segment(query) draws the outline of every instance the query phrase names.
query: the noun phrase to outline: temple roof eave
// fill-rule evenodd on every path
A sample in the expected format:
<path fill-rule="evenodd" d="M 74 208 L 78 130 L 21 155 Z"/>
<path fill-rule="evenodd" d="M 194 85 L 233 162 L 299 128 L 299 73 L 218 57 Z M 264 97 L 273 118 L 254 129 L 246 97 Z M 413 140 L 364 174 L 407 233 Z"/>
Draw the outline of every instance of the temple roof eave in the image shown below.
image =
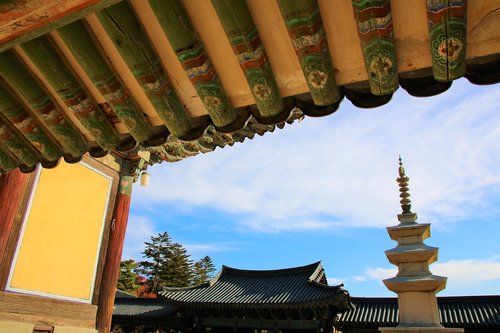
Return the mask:
<path fill-rule="evenodd" d="M 26 0 L 21 3 L 44 3 L 45 6 L 22 6 L 10 1 L 0 5 L 0 172 L 5 173 L 18 168 L 24 172 L 32 172 L 39 163 L 45 168 L 54 168 L 63 157 L 68 163 L 78 162 L 85 153 L 100 158 L 111 151 L 126 154 L 138 148 L 151 151 L 151 163 L 172 162 L 234 144 L 275 130 L 306 116 L 326 116 L 336 111 L 345 97 L 358 107 L 378 107 L 389 102 L 395 90 L 401 87 L 413 96 L 431 96 L 445 92 L 456 78 L 465 77 L 475 84 L 491 84 L 500 82 L 500 36 L 495 28 L 500 14 L 494 3 L 479 5 L 475 2 L 459 1 L 442 8 L 430 2 L 426 6 L 404 5 L 384 0 L 378 11 L 370 2 L 286 1 L 233 1 L 231 5 L 244 25 L 237 25 L 231 13 L 214 0 L 155 1 L 107 1 L 72 0 L 70 7 L 50 6 L 55 0 Z M 171 6 L 178 15 L 172 16 Z"/>

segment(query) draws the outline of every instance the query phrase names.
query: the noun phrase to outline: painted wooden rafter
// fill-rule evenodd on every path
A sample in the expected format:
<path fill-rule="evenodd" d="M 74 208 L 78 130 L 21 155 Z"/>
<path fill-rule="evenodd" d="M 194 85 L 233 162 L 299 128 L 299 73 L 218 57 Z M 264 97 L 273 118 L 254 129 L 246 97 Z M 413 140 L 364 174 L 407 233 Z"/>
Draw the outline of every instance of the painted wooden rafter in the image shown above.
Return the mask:
<path fill-rule="evenodd" d="M 277 115 L 283 111 L 284 107 L 276 82 L 263 45 L 260 38 L 247 6 L 244 0 L 212 0 L 215 9 L 233 50 L 244 73 L 248 84 L 254 97 L 261 117 L 272 117 Z"/>
<path fill-rule="evenodd" d="M 397 61 L 394 39 L 393 25 L 390 0 L 352 0 L 352 4 L 357 25 L 358 33 L 359 37 L 371 92 L 375 95 L 387 95 L 392 93 L 399 88 Z"/>
<path fill-rule="evenodd" d="M 80 19 L 93 12 L 104 8 L 122 0 L 58 0 L 54 1 L 50 0 L 17 0 L 15 1 L 3 1 L 0 5 L 0 52 L 11 48 L 16 45 L 35 38 L 60 27 Z"/>
<path fill-rule="evenodd" d="M 70 50 L 80 65 L 89 77 L 93 84 L 103 96 L 117 117 L 126 127 L 137 142 L 141 142 L 145 141 L 153 136 L 153 132 L 146 118 L 137 107 L 128 92 L 119 80 L 117 76 L 103 58 L 101 52 L 82 21 L 78 21 L 59 29 L 58 32 L 65 44 Z"/>
<path fill-rule="evenodd" d="M 22 163 L 27 167 L 31 169 L 35 167 L 37 163 L 37 156 L 24 141 L 19 133 L 10 128 L 9 125 L 0 119 L 0 139 L 4 146 Z"/>
<path fill-rule="evenodd" d="M 192 129 L 192 124 L 183 106 L 176 95 L 162 66 L 159 58 L 149 41 L 148 37 L 142 29 L 138 20 L 134 12 L 126 2 L 122 2 L 112 6 L 98 13 L 97 16 L 116 46 L 121 55 L 160 116 L 170 133 L 177 137 L 182 137 L 188 135 Z"/>
<path fill-rule="evenodd" d="M 156 147 L 150 147 L 145 149 L 152 154 L 148 163 L 152 165 L 163 162 L 175 162 L 196 155 L 213 151 L 217 148 L 223 148 L 227 146 L 231 146 L 238 142 L 242 142 L 248 139 L 252 139 L 256 134 L 261 136 L 268 132 L 272 132 L 277 128 L 283 128 L 286 123 L 292 123 L 297 120 L 301 119 L 305 116 L 301 111 L 295 108 L 291 113 L 287 120 L 274 125 L 268 125 L 260 123 L 256 118 L 250 117 L 245 127 L 239 130 L 229 133 L 224 133 L 220 132 L 212 125 L 208 126 L 205 132 L 202 136 L 195 140 L 187 142 L 171 137 L 163 145 Z"/>
<path fill-rule="evenodd" d="M 213 123 L 217 128 L 224 129 L 238 121 L 238 117 L 236 112 L 229 102 L 226 96 L 220 81 L 202 43 L 192 25 L 185 9 L 178 0 L 150 0 L 149 2 L 162 28 L 191 82 L 195 88 Z"/>
<path fill-rule="evenodd" d="M 93 99 L 83 88 L 72 72 L 66 65 L 56 49 L 53 46 L 48 37 L 42 36 L 26 43 L 21 46 L 23 50 L 49 83 L 80 122 L 90 133 L 95 139 L 98 145 L 105 150 L 110 150 L 119 144 L 119 139 L 116 131 L 96 102 Z"/>
<path fill-rule="evenodd" d="M 322 106 L 326 106 L 334 104 L 341 100 L 341 96 L 336 83 L 330 55 L 328 49 L 328 45 L 319 7 L 316 0 L 278 0 L 278 4 L 306 80 L 315 105 Z"/>
<path fill-rule="evenodd" d="M 7 173 L 15 169 L 18 165 L 15 159 L 14 159 L 6 152 L 5 148 L 1 143 L 0 145 L 0 173 Z"/>
<path fill-rule="evenodd" d="M 39 153 L 45 161 L 52 162 L 56 162 L 61 157 L 62 153 L 46 132 L 44 128 L 39 124 L 38 120 L 34 117 L 19 103 L 15 99 L 4 87 L 0 86 L 0 113 L 14 125 L 17 129 L 30 143 Z"/>
<path fill-rule="evenodd" d="M 35 79 L 31 75 L 17 57 L 12 51 L 7 51 L 0 54 L 0 75 L 23 101 L 29 106 L 29 111 L 40 120 L 44 127 L 46 127 L 66 153 L 65 158 L 70 161 L 75 161 L 80 159 L 83 154 L 87 152 L 88 147 L 81 134 L 66 117 L 66 115 L 55 105 L 47 94 Z"/>
<path fill-rule="evenodd" d="M 466 16 L 467 10 L 467 0 L 427 0 L 427 13 L 431 48 L 433 71 L 434 78 L 438 81 L 447 82 L 459 78 L 464 75 L 465 71 L 467 24 L 467 20 Z"/>

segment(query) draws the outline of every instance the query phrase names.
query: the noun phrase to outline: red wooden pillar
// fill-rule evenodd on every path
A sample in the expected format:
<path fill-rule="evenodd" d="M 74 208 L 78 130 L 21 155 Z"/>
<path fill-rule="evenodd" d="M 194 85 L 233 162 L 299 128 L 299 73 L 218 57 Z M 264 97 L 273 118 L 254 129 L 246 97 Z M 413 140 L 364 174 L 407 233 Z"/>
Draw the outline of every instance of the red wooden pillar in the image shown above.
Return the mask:
<path fill-rule="evenodd" d="M 2 174 L 0 177 L 0 262 L 6 263 L 11 261 L 9 260 L 1 260 L 4 256 L 16 217 L 19 212 L 19 208 L 23 200 L 26 189 L 29 186 L 31 175 L 23 173 L 18 168 L 7 174 Z M 0 285 L 0 289 L 4 288 Z"/>
<path fill-rule="evenodd" d="M 99 292 L 98 303 L 97 328 L 99 333 L 110 333 L 114 301 L 116 286 L 119 274 L 120 263 L 122 254 L 124 240 L 128 219 L 130 205 L 133 180 L 133 176 L 121 176 L 111 227 L 106 254 L 104 269 Z"/>

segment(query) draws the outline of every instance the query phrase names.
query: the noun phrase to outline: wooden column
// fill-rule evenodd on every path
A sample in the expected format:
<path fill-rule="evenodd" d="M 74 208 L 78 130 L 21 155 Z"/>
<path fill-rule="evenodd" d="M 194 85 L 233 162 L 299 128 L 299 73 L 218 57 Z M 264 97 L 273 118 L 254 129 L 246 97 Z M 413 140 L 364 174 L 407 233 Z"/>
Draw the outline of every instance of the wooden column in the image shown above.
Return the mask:
<path fill-rule="evenodd" d="M 11 261 L 10 258 L 3 258 L 7 251 L 7 247 L 11 233 L 15 223 L 23 197 L 30 182 L 31 176 L 32 175 L 23 173 L 18 168 L 7 174 L 0 175 L 0 264 L 0 271 L 8 270 Z M 3 281 L 0 285 L 0 291 L 5 288 Z M 0 273 L 0 277 L 4 275 Z"/>
<path fill-rule="evenodd" d="M 120 177 L 120 182 L 116 200 L 114 212 L 110 230 L 103 275 L 102 278 L 98 300 L 97 328 L 99 333 L 110 333 L 113 309 L 116 286 L 119 274 L 120 263 L 127 224 L 131 199 L 131 194 L 133 181 L 134 177 L 125 175 Z"/>

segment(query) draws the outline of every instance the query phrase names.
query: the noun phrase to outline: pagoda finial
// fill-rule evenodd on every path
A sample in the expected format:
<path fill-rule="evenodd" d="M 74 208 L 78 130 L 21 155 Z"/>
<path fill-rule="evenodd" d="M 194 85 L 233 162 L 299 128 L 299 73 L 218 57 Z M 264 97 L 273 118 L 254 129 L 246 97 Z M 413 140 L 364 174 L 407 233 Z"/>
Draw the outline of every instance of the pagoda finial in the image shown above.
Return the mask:
<path fill-rule="evenodd" d="M 400 201 L 403 212 L 403 214 L 406 214 L 411 213 L 411 200 L 408 198 L 410 197 L 408 183 L 410 178 L 406 176 L 402 161 L 401 156 L 399 156 L 399 167 L 398 171 L 400 176 L 396 179 L 399 184 L 400 189 L 398 190 L 402 193 L 400 195 L 401 199 Z"/>

